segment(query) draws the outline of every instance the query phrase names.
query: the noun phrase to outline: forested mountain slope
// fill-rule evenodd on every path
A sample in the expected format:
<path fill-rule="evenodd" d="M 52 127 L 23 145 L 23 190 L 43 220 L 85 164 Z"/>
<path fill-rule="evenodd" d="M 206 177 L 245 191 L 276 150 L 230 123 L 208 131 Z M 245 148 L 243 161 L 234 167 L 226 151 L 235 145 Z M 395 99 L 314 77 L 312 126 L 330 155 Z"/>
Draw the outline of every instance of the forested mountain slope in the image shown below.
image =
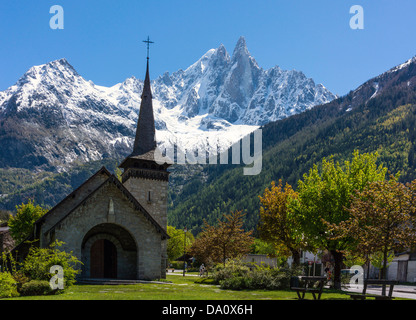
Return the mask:
<path fill-rule="evenodd" d="M 204 219 L 213 224 L 222 214 L 235 210 L 243 210 L 247 211 L 246 222 L 246 229 L 255 229 L 258 219 L 259 202 L 258 197 L 271 182 L 280 179 L 291 184 L 296 188 L 297 181 L 316 163 L 320 162 L 322 158 L 333 155 L 335 160 L 342 161 L 351 158 L 353 152 L 356 148 L 361 152 L 379 152 L 379 162 L 386 165 L 392 173 L 401 172 L 401 181 L 409 181 L 416 178 L 416 129 L 416 62 L 414 58 L 369 81 L 345 96 L 297 115 L 263 126 L 263 167 L 261 173 L 255 176 L 243 176 L 242 166 L 206 165 L 202 174 L 206 180 L 191 181 L 171 203 L 169 215 L 169 224 L 179 227 L 186 227 L 196 233 L 200 230 Z"/>

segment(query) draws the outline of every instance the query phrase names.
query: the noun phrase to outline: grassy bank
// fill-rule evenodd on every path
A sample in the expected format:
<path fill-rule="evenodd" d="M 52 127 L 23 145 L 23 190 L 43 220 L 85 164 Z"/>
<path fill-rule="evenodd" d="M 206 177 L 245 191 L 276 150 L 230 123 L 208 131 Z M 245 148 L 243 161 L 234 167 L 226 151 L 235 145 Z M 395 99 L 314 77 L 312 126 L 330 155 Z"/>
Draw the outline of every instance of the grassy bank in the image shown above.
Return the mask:
<path fill-rule="evenodd" d="M 54 296 L 42 296 L 22 297 L 14 298 L 14 300 L 293 300 L 297 299 L 296 292 L 282 290 L 276 291 L 254 290 L 243 290 L 239 291 L 223 290 L 207 281 L 201 281 L 201 278 L 189 276 L 184 277 L 177 275 L 167 275 L 167 282 L 163 284 L 155 283 L 148 283 L 129 285 L 83 285 L 79 284 L 71 287 L 63 294 Z M 325 290 L 322 296 L 321 300 L 335 300 L 350 299 L 348 295 L 339 291 Z M 307 298 L 312 300 L 312 295 L 308 295 Z"/>

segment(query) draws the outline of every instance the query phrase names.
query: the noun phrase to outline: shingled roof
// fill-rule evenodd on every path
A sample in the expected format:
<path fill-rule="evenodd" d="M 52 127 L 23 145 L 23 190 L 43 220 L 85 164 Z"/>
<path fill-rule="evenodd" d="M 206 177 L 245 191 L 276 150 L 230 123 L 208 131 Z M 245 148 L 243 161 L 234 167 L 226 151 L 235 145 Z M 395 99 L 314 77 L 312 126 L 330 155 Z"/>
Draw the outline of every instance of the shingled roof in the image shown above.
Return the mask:
<path fill-rule="evenodd" d="M 145 77 L 144 86 L 141 98 L 141 103 L 139 116 L 136 133 L 134 144 L 133 151 L 130 157 L 143 155 L 156 148 L 155 125 L 153 110 L 149 71 L 149 61 L 147 61 L 146 75 Z"/>

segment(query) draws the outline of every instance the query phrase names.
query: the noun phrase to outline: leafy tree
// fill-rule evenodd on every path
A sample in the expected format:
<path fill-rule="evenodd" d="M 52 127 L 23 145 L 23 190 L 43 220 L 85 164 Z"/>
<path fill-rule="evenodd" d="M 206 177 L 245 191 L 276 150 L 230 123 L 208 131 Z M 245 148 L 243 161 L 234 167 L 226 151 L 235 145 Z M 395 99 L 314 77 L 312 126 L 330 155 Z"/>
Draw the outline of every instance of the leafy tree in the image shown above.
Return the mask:
<path fill-rule="evenodd" d="M 191 246 L 195 239 L 191 232 L 187 232 L 185 238 L 185 234 L 184 230 L 178 229 L 169 225 L 167 228 L 167 232 L 170 237 L 167 244 L 167 253 L 169 261 L 174 261 L 184 253 L 189 251 Z"/>
<path fill-rule="evenodd" d="M 256 254 L 264 254 L 269 256 L 273 256 L 273 257 L 277 255 L 276 251 L 274 247 L 274 246 L 269 243 L 257 238 L 255 238 L 253 243 L 251 253 Z"/>
<path fill-rule="evenodd" d="M 334 235 L 331 231 L 329 225 L 337 225 L 349 219 L 350 213 L 351 196 L 356 190 L 362 191 L 369 182 L 385 180 L 387 168 L 376 165 L 377 153 L 369 154 L 361 154 L 354 150 L 352 161 L 345 161 L 343 167 L 331 158 L 329 160 L 323 159 L 320 166 L 314 165 L 298 184 L 298 198 L 291 201 L 291 206 L 296 214 L 302 227 L 304 239 L 310 247 L 317 249 L 327 249 L 334 258 L 334 288 L 340 288 L 341 282 L 341 270 L 344 250 L 349 250 L 356 242 L 349 236 L 339 237 L 334 240 Z"/>
<path fill-rule="evenodd" d="M 214 263 L 222 263 L 225 265 L 226 260 L 235 258 L 249 253 L 254 240 L 251 235 L 253 231 L 245 232 L 242 227 L 244 214 L 240 211 L 235 211 L 228 215 L 224 215 L 224 221 L 218 220 L 217 226 L 210 226 L 205 220 L 203 230 L 196 239 L 191 248 L 191 252 L 198 260 L 203 262 L 207 265 Z"/>
<path fill-rule="evenodd" d="M 390 265 L 394 258 L 394 252 L 391 251 L 387 253 L 387 255 L 386 264 L 385 261 L 384 252 L 378 252 L 371 254 L 370 259 L 373 266 L 379 269 L 379 278 L 383 277 L 382 276 L 382 271 L 387 267 Z"/>
<path fill-rule="evenodd" d="M 392 251 L 398 251 L 410 247 L 416 243 L 416 220 L 415 215 L 416 207 L 416 181 L 406 185 L 397 181 L 397 177 L 391 176 L 389 180 L 372 182 L 368 187 L 352 196 L 352 202 L 348 211 L 350 215 L 349 219 L 337 225 L 332 225 L 333 232 L 341 237 L 347 236 L 355 240 L 355 250 L 363 255 L 367 255 L 382 254 L 381 275 L 385 278 L 387 268 Z"/>
<path fill-rule="evenodd" d="M 38 219 L 44 215 L 48 211 L 37 205 L 35 206 L 31 200 L 26 204 L 21 204 L 20 206 L 16 206 L 17 211 L 15 216 L 11 215 L 9 219 L 8 224 L 12 238 L 18 243 L 22 242 L 23 240 L 33 232 L 34 224 Z"/>
<path fill-rule="evenodd" d="M 344 261 L 345 266 L 349 268 L 355 265 L 364 266 L 367 260 L 367 259 L 361 255 L 357 254 L 354 254 L 354 253 L 350 251 L 346 251 L 344 254 L 344 258 L 343 263 Z"/>
<path fill-rule="evenodd" d="M 304 247 L 302 239 L 302 234 L 299 232 L 300 228 L 299 221 L 293 212 L 289 209 L 288 205 L 291 199 L 295 199 L 297 195 L 290 185 L 286 183 L 284 190 L 280 179 L 277 187 L 274 181 L 271 183 L 271 187 L 265 189 L 263 196 L 259 196 L 261 204 L 260 211 L 260 221 L 258 229 L 261 239 L 272 244 L 280 255 L 287 256 L 291 254 L 294 260 L 294 266 L 299 266 L 300 262 L 300 250 Z"/>

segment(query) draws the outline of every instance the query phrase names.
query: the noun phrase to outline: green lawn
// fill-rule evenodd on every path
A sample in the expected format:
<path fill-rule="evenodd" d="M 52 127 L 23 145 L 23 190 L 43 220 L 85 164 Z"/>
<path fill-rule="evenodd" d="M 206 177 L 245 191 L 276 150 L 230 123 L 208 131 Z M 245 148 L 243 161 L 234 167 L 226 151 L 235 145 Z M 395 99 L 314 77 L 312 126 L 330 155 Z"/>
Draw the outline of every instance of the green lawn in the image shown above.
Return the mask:
<path fill-rule="evenodd" d="M 22 297 L 14 298 L 14 300 L 293 300 L 297 299 L 295 291 L 286 291 L 244 290 L 240 291 L 222 290 L 217 286 L 207 283 L 194 283 L 201 278 L 189 276 L 185 277 L 172 275 L 168 275 L 166 280 L 172 283 L 159 284 L 151 283 L 128 285 L 75 285 L 69 288 L 65 293 L 54 296 L 44 296 Z M 331 300 L 350 299 L 348 295 L 339 291 L 329 290 L 325 290 L 321 298 L 323 300 Z M 307 294 L 306 299 L 312 299 L 312 294 Z"/>

